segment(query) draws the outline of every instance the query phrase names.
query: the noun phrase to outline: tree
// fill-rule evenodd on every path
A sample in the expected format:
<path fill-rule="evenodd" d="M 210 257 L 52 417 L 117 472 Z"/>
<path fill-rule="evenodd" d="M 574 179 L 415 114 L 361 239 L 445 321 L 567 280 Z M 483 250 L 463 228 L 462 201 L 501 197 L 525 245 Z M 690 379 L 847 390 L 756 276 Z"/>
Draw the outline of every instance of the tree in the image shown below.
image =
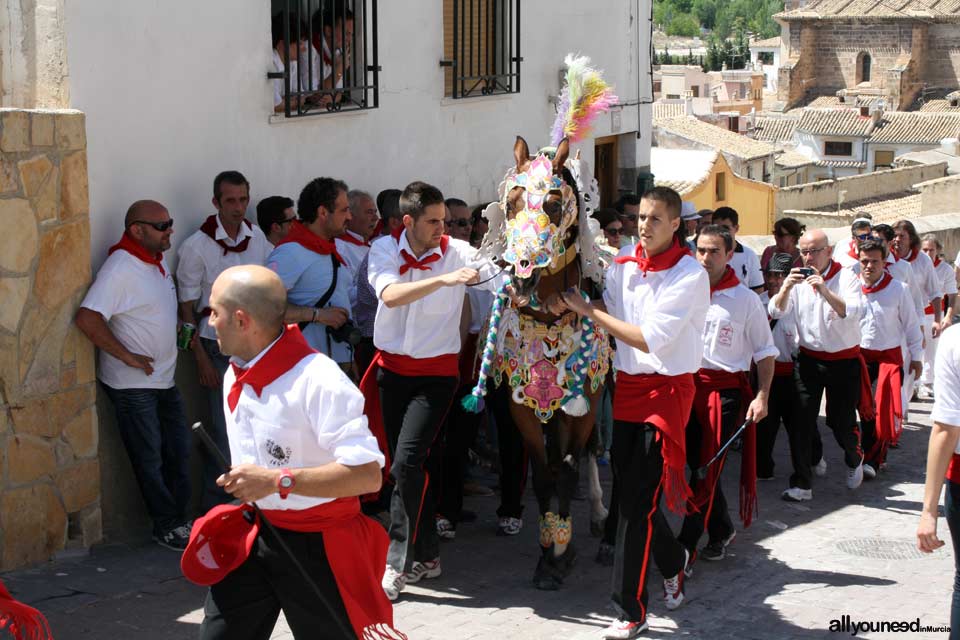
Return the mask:
<path fill-rule="evenodd" d="M 722 63 L 722 53 L 718 39 L 715 35 L 712 35 L 708 42 L 706 58 L 703 66 L 705 71 L 717 71 L 721 69 Z"/>
<path fill-rule="evenodd" d="M 677 13 L 673 15 L 672 19 L 667 27 L 667 34 L 670 35 L 693 37 L 699 35 L 700 29 L 699 21 L 692 15 L 688 13 Z"/>
<path fill-rule="evenodd" d="M 708 30 L 714 29 L 717 11 L 717 4 L 716 0 L 694 0 L 692 8 L 692 13 L 699 19 L 701 27 Z"/>

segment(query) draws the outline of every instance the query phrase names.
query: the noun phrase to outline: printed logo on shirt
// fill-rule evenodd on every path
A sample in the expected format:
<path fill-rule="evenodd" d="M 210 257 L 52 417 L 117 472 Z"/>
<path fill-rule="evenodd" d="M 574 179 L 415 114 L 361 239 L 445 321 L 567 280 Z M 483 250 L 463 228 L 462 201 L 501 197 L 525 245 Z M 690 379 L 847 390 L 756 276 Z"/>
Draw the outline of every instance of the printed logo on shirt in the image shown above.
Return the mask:
<path fill-rule="evenodd" d="M 271 439 L 266 439 L 265 446 L 266 452 L 273 458 L 268 462 L 272 466 L 281 467 L 289 463 L 292 455 L 292 451 L 290 447 L 284 448 L 277 444 Z"/>
<path fill-rule="evenodd" d="M 733 342 L 733 327 L 729 324 L 724 323 L 719 327 L 717 335 L 717 345 L 725 347 L 731 347 Z"/>

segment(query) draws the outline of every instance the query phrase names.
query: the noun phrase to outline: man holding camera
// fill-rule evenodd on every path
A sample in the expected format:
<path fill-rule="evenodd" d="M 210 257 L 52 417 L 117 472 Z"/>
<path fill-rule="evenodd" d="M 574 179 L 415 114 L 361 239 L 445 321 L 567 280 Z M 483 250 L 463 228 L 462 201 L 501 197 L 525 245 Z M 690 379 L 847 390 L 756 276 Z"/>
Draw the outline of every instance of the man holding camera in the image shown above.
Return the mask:
<path fill-rule="evenodd" d="M 782 495 L 784 501 L 812 500 L 812 447 L 822 395 L 827 394 L 826 424 L 833 430 L 836 440 L 843 450 L 848 471 L 846 484 L 851 490 L 859 487 L 863 480 L 862 453 L 856 423 L 856 411 L 863 392 L 861 381 L 865 374 L 865 366 L 860 353 L 860 319 L 862 308 L 859 280 L 852 270 L 843 268 L 831 258 L 831 251 L 826 234 L 820 229 L 808 231 L 800 238 L 799 247 L 804 266 L 792 269 L 779 292 L 770 301 L 768 311 L 772 318 L 781 318 L 794 311 L 797 315 L 799 334 L 799 355 L 795 380 L 800 408 L 798 419 L 787 426 L 794 468 L 789 487 Z"/>
<path fill-rule="evenodd" d="M 350 282 L 344 262 L 336 248 L 335 239 L 343 233 L 351 216 L 347 195 L 348 189 L 344 181 L 322 176 L 313 180 L 304 187 L 298 199 L 297 207 L 299 219 L 291 224 L 289 233 L 277 246 L 267 259 L 267 267 L 277 273 L 287 290 L 288 304 L 284 319 L 286 323 L 298 323 L 305 338 L 311 347 L 333 359 L 346 372 L 351 371 L 350 332 L 350 307 L 349 294 Z"/>

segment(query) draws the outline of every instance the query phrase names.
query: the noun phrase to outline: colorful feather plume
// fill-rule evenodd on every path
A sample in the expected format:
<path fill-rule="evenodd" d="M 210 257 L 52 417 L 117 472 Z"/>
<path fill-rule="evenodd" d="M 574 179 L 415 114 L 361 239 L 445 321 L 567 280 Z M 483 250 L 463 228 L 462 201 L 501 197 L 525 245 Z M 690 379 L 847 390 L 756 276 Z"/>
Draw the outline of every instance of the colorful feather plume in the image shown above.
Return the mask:
<path fill-rule="evenodd" d="M 551 132 L 551 144 L 556 147 L 565 136 L 572 143 L 587 137 L 593 122 L 600 113 L 607 112 L 618 100 L 611 87 L 605 82 L 600 71 L 590 66 L 590 57 L 568 54 L 565 59 L 567 69 L 564 86 L 561 92 L 557 109 L 557 116 Z"/>

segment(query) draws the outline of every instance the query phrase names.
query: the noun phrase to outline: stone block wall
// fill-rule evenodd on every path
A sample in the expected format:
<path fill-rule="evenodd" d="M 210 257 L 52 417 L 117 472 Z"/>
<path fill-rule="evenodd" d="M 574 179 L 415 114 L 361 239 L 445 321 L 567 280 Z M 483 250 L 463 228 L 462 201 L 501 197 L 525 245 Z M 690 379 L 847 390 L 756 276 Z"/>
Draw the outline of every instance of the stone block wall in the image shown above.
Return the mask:
<path fill-rule="evenodd" d="M 944 87 L 955 88 L 960 86 L 960 25 L 947 23 L 931 25 L 928 30 L 927 53 L 922 72 L 923 80 L 931 87 Z"/>
<path fill-rule="evenodd" d="M 88 546 L 101 539 L 100 482 L 94 355 L 92 344 L 73 326 L 73 316 L 91 279 L 87 165 L 84 115 L 80 112 L 0 109 L 0 534 L 0 571 L 46 560 L 67 546 Z"/>

